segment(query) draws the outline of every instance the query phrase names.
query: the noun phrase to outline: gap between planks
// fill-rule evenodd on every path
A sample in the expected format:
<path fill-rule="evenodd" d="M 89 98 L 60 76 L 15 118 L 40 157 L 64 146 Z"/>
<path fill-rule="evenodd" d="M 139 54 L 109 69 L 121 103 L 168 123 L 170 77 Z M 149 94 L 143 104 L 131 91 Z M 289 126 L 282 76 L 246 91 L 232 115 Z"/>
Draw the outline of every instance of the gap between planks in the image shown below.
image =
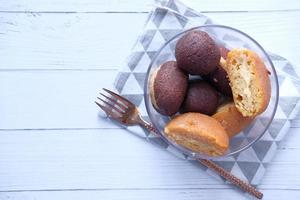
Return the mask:
<path fill-rule="evenodd" d="M 29 70 L 40 69 L 53 70 L 60 69 L 64 70 L 69 69 L 81 70 L 102 69 L 120 69 L 124 64 L 125 59 L 129 54 L 147 17 L 147 14 L 71 14 L 67 15 L 51 14 L 41 14 L 34 16 L 30 14 L 14 13 L 4 13 L 0 19 L 0 41 L 1 45 L 0 52 L 1 57 L 0 70 Z M 292 11 L 294 12 L 270 13 L 207 13 L 207 15 L 219 23 L 237 28 L 252 36 L 266 49 L 285 57 L 293 63 L 298 65 L 298 54 L 290 49 L 300 49 L 300 39 L 298 36 L 300 32 L 300 11 Z M 109 23 L 107 20 L 107 15 L 109 15 Z"/>
<path fill-rule="evenodd" d="M 153 0 L 136 1 L 126 0 L 103 0 L 105 1 L 89 0 L 82 1 L 74 0 L 67 0 L 63 1 L 55 0 L 43 0 L 38 3 L 32 0 L 15 0 L 13 1 L 6 1 L 0 4 L 0 10 L 5 11 L 29 11 L 33 10 L 36 11 L 81 11 L 85 12 L 89 11 L 114 12 L 121 12 L 136 11 L 140 12 L 149 11 L 156 2 Z M 249 11 L 254 10 L 283 10 L 298 9 L 300 8 L 300 4 L 298 0 L 289 0 L 288 4 L 281 0 L 265 1 L 257 0 L 247 1 L 227 0 L 225 4 L 222 0 L 199 1 L 195 0 L 182 0 L 183 3 L 190 7 L 194 8 L 195 10 L 208 11 L 216 10 L 217 11 L 236 11 L 245 10 Z"/>
<path fill-rule="evenodd" d="M 111 123 L 102 113 L 94 102 L 102 88 L 112 88 L 113 78 L 117 75 L 117 70 L 101 70 L 97 71 L 20 71 L 10 72 L 4 71 L 0 72 L 0 96 L 1 102 L 0 107 L 2 119 L 0 122 L 0 129 L 6 131 L 10 129 L 20 130 L 43 129 L 41 130 L 52 129 L 60 130 L 69 129 L 81 129 L 116 128 L 116 125 Z M 292 123 L 294 128 L 300 127 L 299 115 Z M 146 110 L 143 106 L 144 102 L 140 101 L 140 111 L 146 116 Z M 143 93 L 143 84 L 137 88 Z"/>
<path fill-rule="evenodd" d="M 146 190 L 112 190 L 90 191 L 89 190 L 75 191 L 32 191 L 1 193 L 0 192 L 0 196 L 4 199 L 16 199 L 37 200 L 35 199 L 44 200 L 50 200 L 54 199 L 59 200 L 64 200 L 68 199 L 77 200 L 87 200 L 85 199 L 93 200 L 106 199 L 125 200 L 138 200 L 142 199 L 144 200 L 165 199 L 180 200 L 184 199 L 195 200 L 203 199 L 210 200 L 220 199 L 241 200 L 248 200 L 252 198 L 242 193 L 232 189 L 191 189 L 162 190 Z M 300 194 L 298 190 L 282 189 L 265 189 L 261 191 L 264 193 L 264 200 L 280 200 L 288 198 L 289 200 L 295 199 L 295 200 L 300 198 Z"/>
<path fill-rule="evenodd" d="M 29 14 L 148 14 L 150 11 L 104 11 L 58 11 L 1 11 L 0 9 L 0 13 L 4 13 Z M 251 11 L 246 10 L 228 11 L 216 11 L 218 10 L 202 11 L 201 13 L 205 14 L 208 13 L 270 13 L 274 12 L 278 13 L 283 12 L 289 12 L 300 11 L 300 9 L 280 9 L 276 10 L 249 10 Z"/>

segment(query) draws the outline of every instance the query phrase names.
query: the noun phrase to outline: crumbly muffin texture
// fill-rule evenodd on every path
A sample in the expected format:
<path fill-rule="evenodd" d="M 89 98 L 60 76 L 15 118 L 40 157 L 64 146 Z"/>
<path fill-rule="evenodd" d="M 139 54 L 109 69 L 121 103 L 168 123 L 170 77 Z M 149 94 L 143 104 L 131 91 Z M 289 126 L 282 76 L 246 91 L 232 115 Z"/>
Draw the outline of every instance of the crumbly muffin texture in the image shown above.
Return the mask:
<path fill-rule="evenodd" d="M 266 109 L 270 99 L 270 92 L 271 88 L 269 79 L 268 72 L 263 62 L 256 53 L 247 49 L 233 49 L 228 53 L 226 63 L 226 70 L 229 78 L 235 104 L 238 110 L 241 112 L 243 116 L 249 116 L 253 117 L 261 113 Z"/>

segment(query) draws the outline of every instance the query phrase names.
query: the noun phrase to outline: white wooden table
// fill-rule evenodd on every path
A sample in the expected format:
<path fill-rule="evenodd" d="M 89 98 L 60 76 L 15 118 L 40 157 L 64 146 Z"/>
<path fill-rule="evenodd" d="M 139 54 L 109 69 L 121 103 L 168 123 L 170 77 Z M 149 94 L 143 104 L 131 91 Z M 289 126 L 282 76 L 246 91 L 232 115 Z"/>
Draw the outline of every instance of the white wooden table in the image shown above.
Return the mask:
<path fill-rule="evenodd" d="M 149 199 L 248 199 L 243 194 L 206 174 L 197 166 L 184 161 L 130 134 L 106 120 L 98 116 L 98 108 L 92 103 L 101 87 L 110 87 L 116 73 L 128 54 L 145 21 L 153 1 L 109 0 L 0 0 L 0 178 L 0 200 L 31 200 L 36 199 L 75 200 L 126 199 L 130 200 Z M 300 68 L 299 60 L 300 54 L 300 0 L 275 0 L 271 1 L 257 0 L 248 1 L 232 0 L 223 1 L 219 0 L 202 1 L 196 0 L 185 0 L 184 2 L 195 9 L 200 10 L 220 23 L 238 28 L 254 37 L 267 49 L 284 56 Z M 282 144 L 259 187 L 265 193 L 265 199 L 300 199 L 300 177 L 299 173 L 300 161 L 300 115 L 292 124 L 292 128 Z"/>

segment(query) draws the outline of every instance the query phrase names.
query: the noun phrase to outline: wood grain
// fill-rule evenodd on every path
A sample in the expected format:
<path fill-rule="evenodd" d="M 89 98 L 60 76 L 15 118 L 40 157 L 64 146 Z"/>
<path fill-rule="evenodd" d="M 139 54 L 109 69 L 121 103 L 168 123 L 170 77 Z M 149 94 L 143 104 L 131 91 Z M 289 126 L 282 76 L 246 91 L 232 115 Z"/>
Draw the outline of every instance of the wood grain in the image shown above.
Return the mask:
<path fill-rule="evenodd" d="M 300 39 L 295 35 L 300 35 L 300 19 L 300 11 L 293 12 L 287 12 L 265 13 L 237 13 L 233 14 L 227 13 L 208 13 L 207 15 L 213 19 L 217 22 L 221 24 L 231 26 L 243 31 L 249 35 L 262 45 L 265 50 L 275 53 L 284 57 L 297 66 L 300 67 L 298 60 L 298 56 L 293 51 L 293 49 L 300 49 Z"/>
<path fill-rule="evenodd" d="M 198 163 L 190 163 L 176 157 L 168 152 L 150 144 L 145 140 L 137 137 L 121 129 L 105 129 L 100 130 L 52 130 L 0 131 L 0 191 L 39 190 L 104 190 L 133 189 L 137 190 L 150 189 L 202 189 L 231 188 L 225 184 L 205 173 Z M 290 161 L 291 156 L 298 157 L 300 149 L 298 146 L 296 150 L 290 148 L 287 142 L 278 152 L 259 187 L 263 189 L 287 189 L 300 190 L 300 179 L 294 175 L 298 172 L 300 161 L 295 159 Z M 300 128 L 291 130 L 294 139 L 299 141 L 300 137 L 298 133 Z"/>
<path fill-rule="evenodd" d="M 117 72 L 116 70 L 80 70 L 76 71 L 64 70 L 57 71 L 45 70 L 36 71 L 0 71 L 0 100 L 1 98 L 0 110 L 2 118 L 0 121 L 0 130 L 11 129 L 62 129 L 79 128 L 83 129 L 96 128 L 112 128 L 116 126 L 104 118 L 97 118 L 99 108 L 93 103 L 102 87 L 112 88 L 112 84 Z M 294 123 L 293 127 L 300 127 L 300 123 Z"/>
<path fill-rule="evenodd" d="M 87 0 L 83 1 L 73 0 L 66 0 L 62 1 L 58 0 L 40 0 L 38 4 L 33 0 L 18 0 L 10 1 L 0 0 L 0 11 L 4 11 L 39 12 L 148 12 L 156 1 L 152 0 L 137 1 L 125 0 Z M 197 10 L 206 11 L 258 11 L 265 10 L 271 11 L 278 10 L 291 10 L 300 9 L 300 4 L 298 0 L 289 0 L 287 4 L 284 0 L 253 0 L 249 1 L 229 0 L 225 3 L 221 0 L 200 1 L 190 0 L 182 0 L 185 4 Z"/>
<path fill-rule="evenodd" d="M 119 69 L 123 64 L 138 36 L 146 20 L 147 14 L 112 13 L 110 14 L 97 13 L 83 14 L 59 14 L 55 13 L 39 14 L 2 13 L 0 19 L 0 41 L 1 45 L 0 50 L 0 69 L 10 70 L 15 69 L 96 69 Z M 250 13 L 207 13 L 218 23 L 234 27 L 243 31 L 255 38 L 265 49 L 279 54 L 285 57 L 298 66 L 298 55 L 294 53 L 291 49 L 300 49 L 300 20 L 293 19 L 300 19 L 300 11 L 292 11 L 294 12 L 258 13 L 254 15 Z"/>
<path fill-rule="evenodd" d="M 0 0 L 0 111 L 1 115 L 0 126 L 0 200 L 67 199 L 77 200 L 84 199 L 210 199 L 249 199 L 247 197 L 203 172 L 198 165 L 181 160 L 141 139 L 137 138 L 118 126 L 106 120 L 93 102 L 99 89 L 103 87 L 110 87 L 118 69 L 122 66 L 144 23 L 154 1 L 106 0 L 63 0 L 16 0 L 12 1 Z M 235 27 L 249 34 L 267 49 L 284 56 L 298 66 L 298 51 L 300 44 L 300 0 L 284 0 L 256 0 L 248 1 L 230 0 L 224 1 L 216 0 L 206 1 L 184 0 L 185 3 L 197 10 L 203 11 L 219 23 Z M 264 178 L 259 187 L 265 194 L 265 199 L 300 199 L 299 166 L 300 115 L 292 123 L 293 127 L 281 143 L 276 156 L 269 166 Z"/>
<path fill-rule="evenodd" d="M 0 193 L 0 200 L 14 199 L 37 200 L 35 199 L 42 200 L 86 200 L 87 198 L 90 200 L 108 199 L 121 200 L 141 200 L 139 199 L 148 200 L 161 199 L 184 200 L 197 200 L 201 199 L 210 200 L 222 199 L 239 200 L 247 200 L 252 199 L 247 196 L 230 188 L 231 189 L 183 189 L 161 190 L 157 189 L 141 190 L 105 190 L 95 191 L 91 190 L 85 191 L 46 191 L 18 192 Z M 300 197 L 299 192 L 292 190 L 262 190 L 264 193 L 264 199 L 281 200 L 287 197 L 292 197 L 288 199 L 299 199 Z"/>
<path fill-rule="evenodd" d="M 0 121 L 0 129 L 46 129 L 69 128 L 103 128 L 116 127 L 106 119 L 97 118 L 99 109 L 94 102 L 98 93 L 103 86 L 111 89 L 112 81 L 116 74 L 115 70 L 105 70 L 100 71 L 4 71 L 0 72 L 0 100 L 1 98 L 0 110 L 2 117 Z"/>
<path fill-rule="evenodd" d="M 143 25 L 146 18 L 146 14 L 141 15 L 137 14 L 34 14 L 12 13 L 2 13 L 0 19 L 0 58 L 1 60 L 0 69 L 52 69 L 116 69 L 122 64 L 136 39 L 138 31 Z"/>

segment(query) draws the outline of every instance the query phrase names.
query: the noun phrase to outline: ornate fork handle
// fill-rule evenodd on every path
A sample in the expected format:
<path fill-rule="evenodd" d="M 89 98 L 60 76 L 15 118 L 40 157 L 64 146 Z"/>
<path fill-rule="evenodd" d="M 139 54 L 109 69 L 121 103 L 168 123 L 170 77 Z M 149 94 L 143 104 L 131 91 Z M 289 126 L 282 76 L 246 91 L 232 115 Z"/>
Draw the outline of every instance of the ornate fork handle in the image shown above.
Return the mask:
<path fill-rule="evenodd" d="M 125 98 L 107 89 L 103 88 L 103 90 L 111 96 L 101 93 L 102 98 L 98 97 L 96 98 L 104 104 L 100 104 L 99 102 L 95 101 L 96 104 L 111 118 L 122 124 L 129 126 L 137 125 L 138 124 L 148 130 L 152 133 L 160 137 L 160 134 L 151 123 L 149 123 L 142 118 L 135 104 L 134 104 Z M 263 194 L 257 190 L 252 186 L 241 180 L 225 170 L 213 162 L 205 159 L 199 159 L 198 161 L 205 166 L 214 171 L 218 174 L 223 177 L 234 185 L 259 199 L 263 198 Z"/>
<path fill-rule="evenodd" d="M 155 135 L 159 136 L 159 133 L 157 129 L 150 123 L 146 121 L 141 118 L 138 120 L 138 121 L 141 126 L 145 128 L 149 131 L 154 133 Z"/>
<path fill-rule="evenodd" d="M 218 174 L 224 178 L 228 181 L 245 191 L 259 199 L 262 199 L 263 197 L 263 193 L 262 193 L 256 189 L 256 188 L 245 182 L 228 172 L 224 169 L 213 162 L 209 160 L 205 159 L 199 159 L 198 161 L 203 165 L 210 169 L 214 171 Z M 149 123 L 142 119 L 140 119 L 139 122 L 139 124 L 151 132 L 158 136 L 160 136 L 158 130 L 150 123 Z"/>

